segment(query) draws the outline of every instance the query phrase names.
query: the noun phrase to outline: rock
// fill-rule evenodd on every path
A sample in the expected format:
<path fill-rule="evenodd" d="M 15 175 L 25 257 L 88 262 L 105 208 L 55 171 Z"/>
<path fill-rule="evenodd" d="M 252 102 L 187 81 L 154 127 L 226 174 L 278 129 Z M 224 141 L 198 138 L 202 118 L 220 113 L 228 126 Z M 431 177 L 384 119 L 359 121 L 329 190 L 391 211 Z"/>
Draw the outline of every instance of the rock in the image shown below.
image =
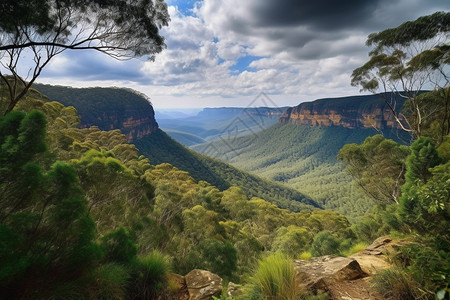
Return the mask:
<path fill-rule="evenodd" d="M 222 278 L 215 274 L 208 271 L 196 269 L 188 273 L 185 277 L 185 279 L 189 294 L 189 300 L 210 300 L 214 296 L 220 296 L 222 289 Z"/>
<path fill-rule="evenodd" d="M 161 300 L 187 300 L 189 299 L 189 295 L 184 276 L 179 275 L 174 273 L 169 273 L 168 276 L 167 280 L 168 284 L 168 288 L 162 294 L 159 298 Z"/>
<path fill-rule="evenodd" d="M 358 261 L 363 271 L 370 275 L 373 275 L 382 270 L 383 270 L 393 267 L 389 262 L 388 254 L 396 251 L 392 246 L 402 246 L 407 242 L 399 240 L 393 241 L 388 237 L 380 237 L 364 250 L 358 253 L 352 255 L 348 258 L 352 258 Z"/>
<path fill-rule="evenodd" d="M 229 282 L 226 293 L 228 297 L 232 298 L 243 294 L 242 290 L 242 286 L 234 283 L 233 282 Z"/>
<path fill-rule="evenodd" d="M 390 243 L 393 240 L 388 237 L 382 237 L 378 238 L 369 246 L 365 249 L 365 252 L 374 252 L 376 256 L 383 253 L 382 249 L 383 251 L 385 245 Z"/>
<path fill-rule="evenodd" d="M 371 288 L 367 281 L 367 274 L 361 268 L 358 262 L 355 259 L 328 255 L 311 259 L 306 261 L 300 260 L 295 260 L 296 280 L 298 288 L 315 293 L 320 290 L 328 293 L 331 299 L 348 300 L 381 300 L 385 298 Z"/>
<path fill-rule="evenodd" d="M 287 123 L 314 126 L 322 126 L 326 127 L 333 126 L 340 126 L 348 128 L 375 128 L 380 130 L 399 127 L 388 106 L 379 95 L 370 95 L 366 96 L 357 96 L 341 98 L 321 99 L 311 102 L 304 102 L 294 107 L 288 108 L 278 121 L 283 124 Z M 400 107 L 405 100 L 397 99 L 397 103 Z"/>
<path fill-rule="evenodd" d="M 327 286 L 330 282 L 348 280 L 352 280 L 368 276 L 365 272 L 364 273 L 356 260 L 349 258 L 328 255 L 315 258 L 308 260 L 295 260 L 296 281 L 299 286 L 310 290 L 327 289 Z"/>
<path fill-rule="evenodd" d="M 335 282 L 329 285 L 327 291 L 331 299 L 348 300 L 384 300 L 383 296 L 371 288 L 366 277 L 354 280 L 350 280 Z"/>

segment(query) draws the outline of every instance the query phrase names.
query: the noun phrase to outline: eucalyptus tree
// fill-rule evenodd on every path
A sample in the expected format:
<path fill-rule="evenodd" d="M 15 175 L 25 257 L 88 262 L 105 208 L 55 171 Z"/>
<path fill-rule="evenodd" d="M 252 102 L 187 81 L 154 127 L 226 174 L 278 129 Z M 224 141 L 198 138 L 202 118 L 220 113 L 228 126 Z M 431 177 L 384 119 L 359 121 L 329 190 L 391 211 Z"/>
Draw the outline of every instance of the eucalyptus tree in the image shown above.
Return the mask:
<path fill-rule="evenodd" d="M 374 92 L 394 92 L 392 93 L 383 93 L 385 100 L 401 128 L 417 137 L 422 135 L 422 126 L 425 121 L 436 117 L 437 111 L 443 120 L 442 137 L 450 133 L 449 123 L 450 111 L 450 100 L 449 89 L 450 77 L 448 66 L 450 62 L 450 46 L 449 42 L 450 26 L 450 12 L 437 12 L 431 15 L 421 17 L 414 21 L 406 22 L 395 28 L 387 29 L 377 33 L 373 33 L 368 36 L 367 45 L 373 47 L 369 54 L 370 58 L 364 65 L 354 70 L 352 76 L 352 85 L 359 86 L 364 90 Z M 432 100 L 437 104 L 430 106 L 430 99 L 423 100 L 418 97 L 424 89 L 439 91 Z M 395 100 L 398 95 L 407 99 L 408 112 L 402 112 L 400 107 L 396 104 Z"/>
<path fill-rule="evenodd" d="M 6 0 L 2 0 L 0 7 L 0 83 L 6 87 L 9 103 L 4 110 L 4 114 L 8 113 L 27 92 L 33 83 L 43 70 L 54 57 L 66 50 L 94 50 L 118 59 L 127 59 L 135 57 L 144 57 L 151 59 L 165 48 L 164 38 L 160 33 L 161 28 L 168 25 L 170 19 L 166 3 L 162 0 Z"/>

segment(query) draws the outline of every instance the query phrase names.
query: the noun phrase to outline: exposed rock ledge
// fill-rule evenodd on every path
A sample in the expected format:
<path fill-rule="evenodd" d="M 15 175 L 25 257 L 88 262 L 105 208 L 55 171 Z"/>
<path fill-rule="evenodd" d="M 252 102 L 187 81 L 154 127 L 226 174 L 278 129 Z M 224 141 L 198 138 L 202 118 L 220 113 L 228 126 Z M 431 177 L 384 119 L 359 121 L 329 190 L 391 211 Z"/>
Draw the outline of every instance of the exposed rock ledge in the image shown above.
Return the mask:
<path fill-rule="evenodd" d="M 384 297 L 372 289 L 369 283 L 370 277 L 381 270 L 389 268 L 393 265 L 389 264 L 388 254 L 394 251 L 393 245 L 403 246 L 405 242 L 399 241 L 393 241 L 387 237 L 380 237 L 364 250 L 349 257 L 341 257 L 329 255 L 320 257 L 313 258 L 309 260 L 294 260 L 296 275 L 296 283 L 299 289 L 313 293 L 320 291 L 326 291 L 332 299 L 347 300 L 382 300 Z M 212 299 L 212 296 L 220 296 L 222 289 L 222 279 L 217 275 L 207 271 L 201 270 L 193 270 L 184 277 L 179 275 L 173 274 L 170 280 L 177 283 L 179 290 L 169 297 L 167 296 L 161 299 L 201 300 Z M 240 294 L 239 287 L 230 282 L 228 295 L 231 296 Z"/>

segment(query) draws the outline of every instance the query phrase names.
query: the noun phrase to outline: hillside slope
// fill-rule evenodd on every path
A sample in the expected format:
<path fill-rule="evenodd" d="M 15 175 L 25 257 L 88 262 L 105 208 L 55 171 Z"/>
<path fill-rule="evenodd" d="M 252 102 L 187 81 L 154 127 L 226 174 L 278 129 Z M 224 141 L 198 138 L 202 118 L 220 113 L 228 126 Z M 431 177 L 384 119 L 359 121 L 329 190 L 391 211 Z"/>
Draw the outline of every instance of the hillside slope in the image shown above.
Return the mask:
<path fill-rule="evenodd" d="M 197 153 L 186 148 L 171 138 L 161 130 L 134 142 L 142 154 L 149 158 L 153 165 L 167 162 L 182 170 L 187 171 L 196 179 L 206 181 L 222 190 L 226 189 L 232 185 L 241 187 L 248 197 L 258 197 L 276 204 L 280 207 L 297 211 L 301 209 L 316 207 L 320 207 L 318 204 L 296 190 L 272 181 L 266 180 L 246 172 L 244 172 L 226 163 Z"/>
<path fill-rule="evenodd" d="M 354 220 L 364 214 L 372 205 L 371 201 L 352 183 L 352 178 L 343 171 L 343 166 L 336 158 L 337 153 L 347 143 L 362 143 L 366 137 L 379 133 L 383 133 L 385 137 L 400 141 L 409 138 L 397 130 L 389 118 L 384 101 L 378 96 L 359 96 L 351 97 L 319 100 L 309 103 L 303 103 L 296 107 L 288 109 L 278 124 L 255 134 L 249 136 L 226 140 L 220 140 L 192 147 L 194 150 L 228 162 L 237 167 L 265 178 L 281 182 L 309 196 L 326 208 L 336 210 Z M 397 105 L 403 104 L 400 100 Z"/>
<path fill-rule="evenodd" d="M 35 85 L 34 87 L 46 95 L 50 100 L 58 101 L 67 106 L 72 105 L 80 112 L 81 127 L 88 127 L 94 125 L 104 130 L 119 129 L 127 135 L 128 141 L 136 145 L 142 154 L 148 157 L 153 164 L 169 163 L 180 169 L 188 172 L 197 180 L 206 181 L 222 190 L 226 189 L 233 185 L 241 187 L 249 197 L 258 197 L 276 204 L 283 208 L 288 208 L 295 211 L 320 207 L 316 202 L 295 190 L 271 181 L 265 180 L 237 169 L 223 162 L 196 153 L 191 151 L 172 139 L 164 132 L 158 128 L 158 124 L 154 118 L 154 112 L 150 102 L 142 95 L 131 90 L 115 88 L 76 88 L 46 85 Z"/>

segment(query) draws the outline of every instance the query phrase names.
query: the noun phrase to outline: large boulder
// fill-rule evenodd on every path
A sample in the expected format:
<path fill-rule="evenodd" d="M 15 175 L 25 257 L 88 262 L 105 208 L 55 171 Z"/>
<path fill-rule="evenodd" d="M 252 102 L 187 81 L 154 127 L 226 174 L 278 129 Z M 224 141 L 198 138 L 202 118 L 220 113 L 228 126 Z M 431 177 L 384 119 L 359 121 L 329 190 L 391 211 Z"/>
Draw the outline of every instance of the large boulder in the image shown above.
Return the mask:
<path fill-rule="evenodd" d="M 189 294 L 189 300 L 210 300 L 214 296 L 220 296 L 222 289 L 222 278 L 215 274 L 204 270 L 194 269 L 185 276 L 185 280 Z"/>
<path fill-rule="evenodd" d="M 295 260 L 296 282 L 299 289 L 315 293 L 319 291 L 326 291 L 332 299 L 351 300 L 349 299 L 370 300 L 379 300 L 383 299 L 379 294 L 371 289 L 366 279 L 367 275 L 361 268 L 358 262 L 354 259 L 350 258 L 327 255 L 327 256 L 318 257 L 307 260 Z"/>
<path fill-rule="evenodd" d="M 295 260 L 296 281 L 299 286 L 310 290 L 324 289 L 326 290 L 328 285 L 332 282 L 347 280 L 352 280 L 368 276 L 365 272 L 364 273 L 356 260 L 344 257 L 340 257 L 329 255 L 325 256 L 317 257 L 307 260 Z"/>
<path fill-rule="evenodd" d="M 348 257 L 357 260 L 360 265 L 362 270 L 369 275 L 373 275 L 381 271 L 392 267 L 392 264 L 390 263 L 389 254 L 398 251 L 393 247 L 400 246 L 404 246 L 407 242 L 401 240 L 397 240 L 393 241 L 390 237 L 380 237 L 364 250 Z"/>

